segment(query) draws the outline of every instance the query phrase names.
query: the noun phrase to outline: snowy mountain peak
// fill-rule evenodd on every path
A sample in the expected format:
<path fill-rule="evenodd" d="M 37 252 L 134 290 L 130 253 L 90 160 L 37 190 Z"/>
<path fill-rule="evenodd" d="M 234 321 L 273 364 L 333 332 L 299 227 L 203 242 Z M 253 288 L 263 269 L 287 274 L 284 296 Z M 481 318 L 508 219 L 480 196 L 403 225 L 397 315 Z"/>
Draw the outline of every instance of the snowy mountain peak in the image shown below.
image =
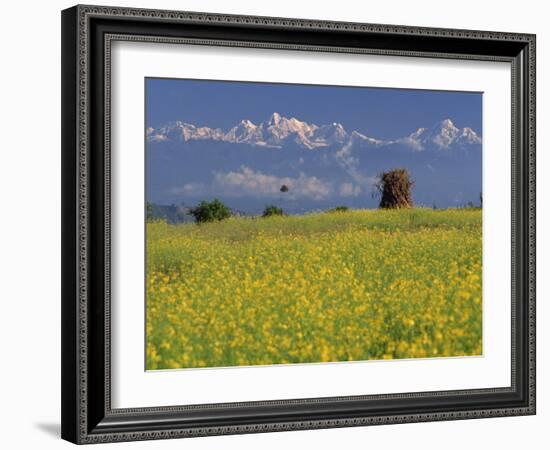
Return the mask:
<path fill-rule="evenodd" d="M 348 138 L 348 134 L 342 125 L 335 122 L 329 125 L 323 125 L 319 127 L 316 133 L 315 137 L 319 144 L 327 145 L 331 145 L 335 143 L 342 143 Z"/>
<path fill-rule="evenodd" d="M 413 138 L 418 138 L 427 131 L 427 128 L 420 127 L 422 128 L 419 128 L 413 133 L 408 137 L 415 139 Z"/>
<path fill-rule="evenodd" d="M 443 129 L 456 129 L 456 127 L 454 125 L 454 124 L 451 119 L 447 118 L 440 122 L 440 127 Z"/>
<path fill-rule="evenodd" d="M 430 128 L 420 128 L 405 138 L 398 141 L 409 146 L 418 151 L 423 150 L 427 147 L 435 146 L 437 149 L 446 150 L 455 144 L 480 144 L 481 140 L 471 128 L 466 128 L 460 129 L 455 126 L 451 119 L 447 118 L 436 124 Z"/>
<path fill-rule="evenodd" d="M 259 132 L 258 127 L 249 120 L 241 120 L 238 125 L 232 128 L 224 135 L 222 140 L 229 142 L 238 143 L 247 143 L 252 144 L 261 137 L 261 133 Z"/>
<path fill-rule="evenodd" d="M 445 119 L 430 130 L 426 134 L 423 138 L 423 142 L 430 142 L 436 145 L 441 148 L 448 148 L 453 142 L 459 134 L 460 130 L 454 126 L 453 122 L 449 119 Z"/>
<path fill-rule="evenodd" d="M 279 113 L 275 112 L 273 112 L 273 113 L 270 117 L 267 123 L 270 126 L 277 126 L 279 123 L 281 119 L 281 115 Z"/>
<path fill-rule="evenodd" d="M 356 142 L 364 145 L 380 147 L 387 145 L 402 145 L 416 151 L 422 151 L 427 149 L 448 150 L 456 145 L 460 146 L 481 144 L 481 139 L 471 128 L 467 127 L 460 129 L 448 118 L 437 123 L 429 128 L 421 127 L 406 137 L 391 141 L 379 140 L 365 135 L 357 131 L 347 132 L 341 123 L 335 122 L 320 126 L 303 121 L 294 117 L 288 118 L 274 111 L 267 120 L 256 125 L 250 119 L 244 119 L 226 132 L 218 128 L 198 127 L 192 124 L 180 121 L 172 122 L 165 126 L 157 128 L 149 127 L 146 132 L 148 142 L 207 140 L 220 141 L 230 143 L 245 143 L 250 145 L 277 148 L 282 147 L 288 143 L 292 143 L 299 147 L 311 150 L 324 147 L 352 144 Z"/>
<path fill-rule="evenodd" d="M 240 124 L 246 127 L 252 128 L 253 127 L 257 127 L 254 124 L 254 123 L 247 119 L 242 119 L 244 120 L 241 120 Z"/>
<path fill-rule="evenodd" d="M 466 144 L 481 144 L 482 142 L 481 138 L 475 133 L 475 131 L 468 127 L 464 127 L 466 128 L 463 128 L 460 135 L 457 139 L 458 142 Z"/>

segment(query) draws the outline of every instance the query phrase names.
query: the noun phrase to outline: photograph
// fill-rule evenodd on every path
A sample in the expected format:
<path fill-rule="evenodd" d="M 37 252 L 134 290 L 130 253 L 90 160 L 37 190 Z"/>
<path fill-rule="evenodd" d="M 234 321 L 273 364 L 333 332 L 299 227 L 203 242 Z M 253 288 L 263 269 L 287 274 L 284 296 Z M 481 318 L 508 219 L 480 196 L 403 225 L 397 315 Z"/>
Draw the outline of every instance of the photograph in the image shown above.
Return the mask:
<path fill-rule="evenodd" d="M 476 92 L 189 79 L 145 78 L 145 232 L 146 370 L 155 370 L 454 357 L 483 356 L 482 297 L 482 228 L 483 92 Z"/>

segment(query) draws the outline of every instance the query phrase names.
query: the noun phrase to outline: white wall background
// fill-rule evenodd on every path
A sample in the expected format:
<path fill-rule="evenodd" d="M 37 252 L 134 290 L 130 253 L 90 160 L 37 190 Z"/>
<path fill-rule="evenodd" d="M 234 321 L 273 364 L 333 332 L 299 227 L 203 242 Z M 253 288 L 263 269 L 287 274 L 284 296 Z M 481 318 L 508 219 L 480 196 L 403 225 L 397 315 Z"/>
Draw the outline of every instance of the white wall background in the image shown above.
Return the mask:
<path fill-rule="evenodd" d="M 31 1 L 3 4 L 1 32 L 0 109 L 2 133 L 0 156 L 0 263 L 1 283 L 0 338 L 0 443 L 3 448 L 67 448 L 71 445 L 59 439 L 60 368 L 60 10 L 73 5 L 71 1 L 53 0 L 48 2 Z M 238 449 L 315 447 L 380 448 L 439 449 L 490 448 L 509 449 L 521 447 L 542 448 L 547 440 L 546 426 L 550 421 L 550 390 L 545 381 L 549 379 L 550 343 L 549 307 L 545 301 L 550 293 L 547 274 L 550 270 L 548 257 L 550 214 L 545 195 L 549 192 L 550 178 L 543 176 L 550 163 L 547 150 L 550 140 L 546 125 L 550 120 L 550 90 L 545 82 L 550 76 L 550 34 L 544 2 L 535 0 L 511 1 L 493 1 L 457 0 L 452 3 L 439 0 L 387 0 L 383 2 L 279 0 L 265 3 L 251 0 L 134 0 L 120 1 L 112 0 L 105 3 L 113 5 L 336 20 L 536 33 L 538 50 L 538 195 L 538 416 L 450 422 L 203 438 L 199 439 L 116 444 L 120 448 L 175 448 L 183 446 L 190 449 L 233 448 Z"/>

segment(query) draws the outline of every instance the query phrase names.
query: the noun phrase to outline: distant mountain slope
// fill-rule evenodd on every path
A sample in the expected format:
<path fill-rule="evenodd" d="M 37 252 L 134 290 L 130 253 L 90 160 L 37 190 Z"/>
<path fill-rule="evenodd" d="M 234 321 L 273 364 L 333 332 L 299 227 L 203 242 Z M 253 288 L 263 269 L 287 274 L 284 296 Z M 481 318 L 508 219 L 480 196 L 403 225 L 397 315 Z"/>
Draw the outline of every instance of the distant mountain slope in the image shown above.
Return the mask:
<path fill-rule="evenodd" d="M 270 201 L 285 201 L 287 209 L 297 212 L 328 207 L 338 204 L 347 204 L 353 207 L 373 207 L 377 202 L 372 197 L 372 186 L 378 173 L 394 167 L 407 167 L 415 180 L 414 198 L 417 203 L 442 207 L 454 206 L 478 200 L 481 189 L 481 137 L 469 127 L 457 128 L 449 118 L 427 128 L 421 127 L 407 136 L 393 140 L 382 140 L 354 131 L 348 132 L 341 123 L 318 125 L 292 118 L 286 118 L 275 112 L 267 121 L 256 124 L 246 118 L 227 131 L 176 121 L 161 127 L 147 129 L 147 198 L 156 203 L 193 203 L 199 199 L 216 196 L 244 211 L 256 211 Z M 290 192 L 282 196 L 279 191 L 281 183 L 290 186 Z"/>

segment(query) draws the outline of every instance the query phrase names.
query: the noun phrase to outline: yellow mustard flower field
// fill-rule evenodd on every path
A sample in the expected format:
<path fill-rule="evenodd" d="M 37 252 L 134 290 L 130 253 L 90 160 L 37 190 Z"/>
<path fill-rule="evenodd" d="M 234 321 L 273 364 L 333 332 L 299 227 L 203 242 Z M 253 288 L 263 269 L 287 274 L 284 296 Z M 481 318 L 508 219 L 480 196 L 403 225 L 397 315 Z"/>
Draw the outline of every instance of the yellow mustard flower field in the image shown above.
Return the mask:
<path fill-rule="evenodd" d="M 163 222 L 147 223 L 146 365 L 148 370 L 163 369 L 346 361 L 476 355 L 482 353 L 482 213 L 480 209 L 363 210 L 265 218 L 233 218 L 216 223 L 171 225 Z"/>

